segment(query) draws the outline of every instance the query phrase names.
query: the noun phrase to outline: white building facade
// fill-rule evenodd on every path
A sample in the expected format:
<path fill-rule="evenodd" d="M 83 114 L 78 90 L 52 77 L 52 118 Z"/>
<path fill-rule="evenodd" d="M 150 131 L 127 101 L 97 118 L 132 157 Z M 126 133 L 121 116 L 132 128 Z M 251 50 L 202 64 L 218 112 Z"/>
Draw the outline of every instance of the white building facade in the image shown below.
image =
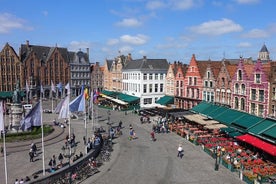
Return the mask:
<path fill-rule="evenodd" d="M 156 101 L 165 95 L 165 86 L 166 76 L 169 65 L 166 59 L 147 59 L 145 56 L 143 59 L 135 60 L 130 61 L 124 68 L 122 71 L 123 80 L 122 78 L 122 92 L 129 95 L 135 96 L 140 98 L 140 108 L 147 108 L 159 106 L 159 104 L 156 104 Z"/>

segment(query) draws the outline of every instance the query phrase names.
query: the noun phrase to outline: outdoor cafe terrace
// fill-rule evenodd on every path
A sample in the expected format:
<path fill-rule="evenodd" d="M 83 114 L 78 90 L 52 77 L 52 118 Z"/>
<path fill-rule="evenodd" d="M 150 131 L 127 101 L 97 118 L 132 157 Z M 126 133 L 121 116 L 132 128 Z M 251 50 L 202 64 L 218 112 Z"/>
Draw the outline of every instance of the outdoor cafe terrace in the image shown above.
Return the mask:
<path fill-rule="evenodd" d="M 213 158 L 218 157 L 220 163 L 233 172 L 238 172 L 243 175 L 243 181 L 250 183 L 254 183 L 257 179 L 260 183 L 268 181 L 269 178 L 275 179 L 276 175 L 276 122 L 270 119 L 266 119 L 228 108 L 205 102 L 201 102 L 200 104 L 194 107 L 188 112 L 183 113 L 174 120 L 171 119 L 169 124 L 170 130 L 185 138 L 196 145 L 201 145 L 205 152 L 212 156 Z"/>

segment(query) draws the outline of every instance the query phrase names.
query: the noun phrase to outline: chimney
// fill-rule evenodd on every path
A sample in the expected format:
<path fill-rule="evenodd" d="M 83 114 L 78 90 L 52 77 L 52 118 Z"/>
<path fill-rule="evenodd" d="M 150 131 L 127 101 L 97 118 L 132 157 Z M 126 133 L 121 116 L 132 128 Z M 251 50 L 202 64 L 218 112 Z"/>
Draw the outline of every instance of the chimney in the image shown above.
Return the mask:
<path fill-rule="evenodd" d="M 89 48 L 86 48 L 87 55 L 88 57 L 88 61 L 89 59 Z"/>
<path fill-rule="evenodd" d="M 131 53 L 128 53 L 128 61 L 131 61 L 132 59 Z"/>

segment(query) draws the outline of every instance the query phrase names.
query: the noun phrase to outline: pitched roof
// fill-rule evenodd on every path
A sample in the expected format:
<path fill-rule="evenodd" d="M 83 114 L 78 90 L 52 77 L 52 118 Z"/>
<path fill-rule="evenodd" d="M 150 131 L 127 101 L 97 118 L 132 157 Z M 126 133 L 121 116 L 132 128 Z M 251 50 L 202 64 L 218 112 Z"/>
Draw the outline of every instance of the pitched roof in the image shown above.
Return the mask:
<path fill-rule="evenodd" d="M 246 74 L 248 78 L 252 73 L 254 69 L 254 66 L 256 65 L 252 64 L 244 64 L 244 69 L 246 73 Z"/>
<path fill-rule="evenodd" d="M 40 61 L 45 62 L 50 58 L 55 49 L 58 49 L 62 56 L 65 60 L 70 62 L 70 59 L 68 55 L 68 51 L 67 48 L 55 47 L 41 46 L 37 45 L 21 44 L 20 51 L 21 61 L 24 62 L 28 57 L 31 53 L 35 53 L 37 58 L 41 59 L 40 60 Z"/>
<path fill-rule="evenodd" d="M 212 71 L 215 78 L 217 78 L 222 65 L 222 62 L 220 61 L 213 61 L 209 64 L 212 66 L 210 66 Z"/>
<path fill-rule="evenodd" d="M 169 66 L 169 65 L 166 59 L 147 59 L 145 56 L 143 59 L 133 60 L 129 61 L 125 67 L 124 66 L 123 70 L 136 70 L 145 71 L 150 70 L 154 71 L 163 70 L 167 71 Z"/>
<path fill-rule="evenodd" d="M 264 44 L 261 49 L 260 52 L 269 52 L 265 44 Z"/>
<path fill-rule="evenodd" d="M 237 65 L 236 64 L 230 65 L 232 64 L 226 64 L 226 68 L 228 72 L 231 79 L 232 79 L 232 78 L 234 75 L 237 69 Z"/>

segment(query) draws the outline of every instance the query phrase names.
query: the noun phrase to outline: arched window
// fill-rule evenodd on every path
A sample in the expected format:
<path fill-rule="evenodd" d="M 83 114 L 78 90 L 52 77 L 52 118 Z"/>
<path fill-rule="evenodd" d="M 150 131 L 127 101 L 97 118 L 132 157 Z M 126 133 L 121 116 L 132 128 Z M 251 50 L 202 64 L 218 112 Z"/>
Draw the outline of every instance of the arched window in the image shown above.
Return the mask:
<path fill-rule="evenodd" d="M 238 109 L 239 103 L 238 97 L 235 97 L 235 109 Z"/>
<path fill-rule="evenodd" d="M 245 109 L 245 99 L 243 98 L 241 98 L 241 110 L 244 111 Z"/>
<path fill-rule="evenodd" d="M 239 84 L 237 82 L 235 85 L 235 94 L 238 94 L 239 88 Z"/>
<path fill-rule="evenodd" d="M 242 95 L 245 95 L 246 93 L 245 85 L 243 83 L 241 86 L 241 91 Z"/>

